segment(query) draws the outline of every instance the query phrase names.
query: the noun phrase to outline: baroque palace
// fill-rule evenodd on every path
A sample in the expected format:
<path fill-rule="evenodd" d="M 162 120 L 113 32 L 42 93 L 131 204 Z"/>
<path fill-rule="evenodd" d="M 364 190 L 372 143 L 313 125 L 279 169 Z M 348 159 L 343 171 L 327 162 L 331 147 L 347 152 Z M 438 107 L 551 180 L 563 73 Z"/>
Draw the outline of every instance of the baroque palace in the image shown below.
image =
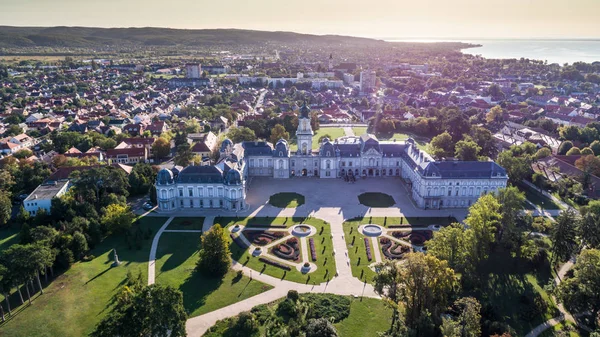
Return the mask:
<path fill-rule="evenodd" d="M 436 161 L 425 151 L 418 149 L 414 141 L 410 138 L 405 141 L 379 141 L 374 135 L 350 136 L 342 137 L 335 140 L 323 139 L 317 152 L 312 149 L 313 132 L 310 122 L 310 109 L 304 104 L 300 110 L 299 123 L 296 133 L 298 151 L 292 153 L 286 140 L 281 139 L 275 145 L 262 141 L 234 144 L 226 138 L 220 146 L 220 158 L 215 165 L 201 166 L 188 166 L 180 171 L 164 169 L 158 173 L 156 184 L 159 211 L 166 212 L 180 210 L 211 208 L 220 208 L 230 210 L 240 210 L 245 208 L 246 184 L 248 177 L 259 176 L 278 178 L 307 177 L 331 178 L 356 177 L 400 177 L 407 186 L 417 206 L 425 209 L 456 208 L 466 208 L 476 201 L 480 195 L 505 187 L 508 179 L 506 171 L 493 161 Z M 401 188 L 401 182 L 397 181 L 397 188 Z"/>

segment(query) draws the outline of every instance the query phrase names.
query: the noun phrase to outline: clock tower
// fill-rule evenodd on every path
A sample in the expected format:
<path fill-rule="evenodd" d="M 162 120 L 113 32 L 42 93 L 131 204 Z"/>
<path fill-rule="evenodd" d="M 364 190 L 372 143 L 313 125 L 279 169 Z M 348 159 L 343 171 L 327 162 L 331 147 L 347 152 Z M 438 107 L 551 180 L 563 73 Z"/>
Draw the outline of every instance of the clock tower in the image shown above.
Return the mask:
<path fill-rule="evenodd" d="M 310 155 L 312 152 L 312 139 L 314 135 L 311 125 L 311 109 L 307 106 L 306 100 L 300 109 L 298 124 L 298 128 L 296 132 L 297 143 L 298 147 L 298 154 L 303 155 Z"/>

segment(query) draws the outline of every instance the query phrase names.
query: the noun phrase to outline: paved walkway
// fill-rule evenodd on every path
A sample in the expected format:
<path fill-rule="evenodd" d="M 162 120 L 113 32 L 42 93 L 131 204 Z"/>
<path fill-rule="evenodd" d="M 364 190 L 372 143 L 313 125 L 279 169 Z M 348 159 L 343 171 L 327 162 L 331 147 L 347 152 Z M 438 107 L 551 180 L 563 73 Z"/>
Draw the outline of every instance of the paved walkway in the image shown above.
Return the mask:
<path fill-rule="evenodd" d="M 155 283 L 155 265 L 156 253 L 160 237 L 165 230 L 174 218 L 175 217 L 170 217 L 163 225 L 156 234 L 153 240 L 149 256 L 148 273 L 148 285 L 151 285 Z"/>
<path fill-rule="evenodd" d="M 344 133 L 345 131 L 345 136 L 353 136 L 355 135 L 353 130 L 352 127 L 343 127 Z"/>

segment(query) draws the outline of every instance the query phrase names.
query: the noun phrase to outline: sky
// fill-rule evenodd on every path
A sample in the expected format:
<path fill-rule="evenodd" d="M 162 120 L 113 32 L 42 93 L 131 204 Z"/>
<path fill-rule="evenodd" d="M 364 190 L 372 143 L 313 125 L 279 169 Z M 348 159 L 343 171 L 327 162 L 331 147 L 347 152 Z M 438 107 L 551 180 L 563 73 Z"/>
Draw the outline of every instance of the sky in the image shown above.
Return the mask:
<path fill-rule="evenodd" d="M 0 0 L 0 25 L 25 26 L 82 26 L 105 27 L 161 27 L 194 29 L 213 28 L 233 28 L 278 31 L 290 31 L 315 34 L 336 34 L 390 39 L 427 38 L 600 38 L 600 0 L 502 0 L 498 1 L 478 0 L 304 0 L 297 1 L 273 0 L 94 0 Z"/>

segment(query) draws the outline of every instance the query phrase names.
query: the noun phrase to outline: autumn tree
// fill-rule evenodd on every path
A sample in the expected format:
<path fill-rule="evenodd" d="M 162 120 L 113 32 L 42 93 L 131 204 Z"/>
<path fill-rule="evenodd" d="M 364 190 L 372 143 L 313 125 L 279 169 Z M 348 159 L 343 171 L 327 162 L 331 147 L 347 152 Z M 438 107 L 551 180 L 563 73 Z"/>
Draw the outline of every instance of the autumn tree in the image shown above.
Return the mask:
<path fill-rule="evenodd" d="M 159 161 L 169 156 L 169 155 L 171 151 L 171 146 L 170 141 L 162 137 L 160 137 L 156 139 L 152 145 L 151 150 L 152 155 Z"/>
<path fill-rule="evenodd" d="M 497 105 L 493 107 L 486 113 L 486 122 L 489 123 L 498 123 L 502 122 L 503 118 L 503 112 L 502 108 L 498 105 Z"/>
<path fill-rule="evenodd" d="M 583 174 L 589 174 L 593 175 L 598 176 L 600 175 L 600 158 L 593 155 L 584 155 L 575 161 L 575 166 L 585 173 Z"/>
<path fill-rule="evenodd" d="M 224 228 L 217 224 L 202 235 L 198 261 L 197 262 L 197 269 L 202 273 L 210 277 L 221 277 L 227 273 L 231 265 L 231 253 L 229 247 L 229 240 Z"/>
<path fill-rule="evenodd" d="M 280 139 L 289 140 L 289 134 L 281 124 L 278 124 L 274 126 L 274 127 L 271 131 L 270 141 L 274 144 Z"/>

